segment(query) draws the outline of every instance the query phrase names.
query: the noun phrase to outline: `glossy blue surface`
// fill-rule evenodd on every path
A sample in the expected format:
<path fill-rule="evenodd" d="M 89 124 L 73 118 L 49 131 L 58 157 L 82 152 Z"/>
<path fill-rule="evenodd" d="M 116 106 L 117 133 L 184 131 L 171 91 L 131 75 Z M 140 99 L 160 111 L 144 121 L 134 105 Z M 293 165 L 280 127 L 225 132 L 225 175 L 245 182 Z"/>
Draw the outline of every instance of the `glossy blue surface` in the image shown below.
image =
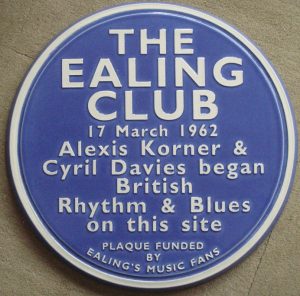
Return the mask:
<path fill-rule="evenodd" d="M 120 14 L 115 17 L 99 21 L 82 29 L 55 50 L 36 78 L 24 107 L 20 130 L 19 155 L 23 177 L 32 203 L 36 211 L 55 238 L 71 253 L 86 263 L 106 272 L 130 278 L 143 279 L 164 278 L 173 279 L 205 271 L 229 257 L 255 233 L 267 216 L 277 197 L 282 180 L 287 158 L 286 144 L 287 138 L 284 117 L 277 93 L 266 72 L 254 56 L 239 41 L 211 23 L 178 13 L 142 11 Z M 175 165 L 184 163 L 187 171 L 184 177 L 193 184 L 193 194 L 134 194 L 116 195 L 116 176 L 110 175 L 112 159 L 122 159 L 129 163 L 154 164 L 158 158 L 161 164 L 171 163 Z M 91 233 L 87 231 L 86 226 L 90 219 L 87 214 L 58 214 L 58 197 L 79 197 L 80 201 L 95 202 L 110 200 L 115 196 L 121 201 L 146 201 L 147 213 L 142 215 L 144 219 L 151 219 L 154 215 L 158 220 L 169 220 L 169 232 L 128 233 L 126 221 L 131 218 L 136 218 L 138 214 L 104 214 L 98 211 L 93 220 L 114 220 L 114 229 L 112 233 L 99 232 Z M 206 57 L 206 86 L 201 88 L 215 91 L 219 112 L 217 118 L 209 121 L 192 120 L 192 91 L 200 88 L 186 76 L 183 88 L 175 88 L 174 82 L 173 28 L 192 28 L 194 55 L 180 55 L 196 69 L 196 57 Z M 127 125 L 131 128 L 156 127 L 161 124 L 169 130 L 168 138 L 156 138 L 153 147 L 163 144 L 207 144 L 220 143 L 223 147 L 216 156 L 154 156 L 140 157 L 139 152 L 139 138 L 114 138 L 115 125 Z M 206 213 L 196 214 L 200 220 L 204 217 L 211 221 L 216 219 L 222 221 L 222 232 L 182 232 L 179 227 L 182 220 L 191 219 L 193 214 L 189 213 L 189 201 L 191 196 L 210 197 L 220 201 L 250 201 L 251 213 Z M 158 46 L 149 46 L 149 55 L 139 55 L 139 34 L 128 36 L 125 55 L 117 55 L 117 39 L 107 33 L 111 28 L 131 28 L 138 31 L 147 27 L 149 36 L 157 37 L 159 28 L 167 29 L 167 55 L 159 55 Z M 163 241 L 178 242 L 204 242 L 204 249 L 200 251 L 167 251 L 162 253 L 159 265 L 184 262 L 185 270 L 159 273 L 146 273 L 146 253 L 154 252 L 153 243 Z M 199 157 L 209 164 L 254 162 L 265 163 L 265 175 L 245 175 L 233 180 L 214 174 L 199 177 L 198 170 Z M 128 145 L 127 157 L 112 156 L 108 157 L 57 157 L 63 141 L 69 141 L 75 148 L 79 140 L 84 145 L 110 145 L 114 139 L 118 145 Z M 139 79 L 152 81 L 152 88 L 134 88 L 134 112 L 148 114 L 148 121 L 126 121 L 124 117 L 124 91 L 129 90 L 127 79 L 127 58 L 137 57 L 137 71 Z M 59 164 L 83 163 L 87 159 L 97 159 L 97 176 L 71 176 L 62 182 L 58 177 L 45 176 L 41 168 L 47 159 L 58 159 Z M 213 68 L 216 62 L 226 56 L 240 57 L 243 61 L 244 83 L 240 86 L 231 88 L 222 86 L 213 78 Z M 153 91 L 157 89 L 162 89 L 165 111 L 172 112 L 175 108 L 175 89 L 183 89 L 185 93 L 184 113 L 180 119 L 173 121 L 163 121 L 153 113 Z M 85 82 L 84 89 L 61 89 L 61 60 L 65 58 L 84 58 L 83 77 L 71 79 Z M 108 100 L 98 105 L 104 112 L 118 111 L 118 119 L 102 123 L 92 118 L 87 109 L 88 99 L 98 90 L 110 90 L 118 93 L 115 101 Z M 122 84 L 122 88 L 114 88 L 110 82 L 100 83 L 96 89 L 88 87 L 100 58 L 110 58 Z M 218 138 L 187 137 L 178 137 L 179 125 L 193 123 L 197 125 L 214 123 L 218 126 Z M 150 251 L 101 251 L 102 242 L 150 242 Z M 130 263 L 128 268 L 119 268 L 92 258 L 86 254 L 89 247 L 102 253 L 100 255 Z M 157 87 L 157 71 L 155 59 L 166 56 L 167 73 L 166 88 Z M 221 254 L 196 266 L 190 266 L 191 258 L 204 255 L 217 247 Z M 89 125 L 106 125 L 103 138 L 88 138 L 87 133 Z M 234 143 L 241 139 L 247 146 L 248 156 L 233 156 Z M 171 198 L 175 206 L 175 214 L 161 214 L 163 198 Z M 125 174 L 132 182 L 141 182 L 145 177 L 161 181 L 165 176 L 148 175 L 132 176 Z M 232 66 L 224 69 L 223 75 L 229 79 Z M 181 175 L 166 176 L 171 181 L 177 182 Z M 138 271 L 134 270 L 137 265 L 142 268 Z M 144 140 L 152 140 L 148 135 Z"/>

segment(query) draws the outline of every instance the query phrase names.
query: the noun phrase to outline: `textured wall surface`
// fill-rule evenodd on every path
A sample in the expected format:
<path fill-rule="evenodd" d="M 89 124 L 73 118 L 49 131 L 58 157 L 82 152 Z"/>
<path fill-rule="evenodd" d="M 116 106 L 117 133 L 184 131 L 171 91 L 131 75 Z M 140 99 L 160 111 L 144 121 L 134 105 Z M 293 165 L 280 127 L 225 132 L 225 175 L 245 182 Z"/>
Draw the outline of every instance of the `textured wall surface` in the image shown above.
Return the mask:
<path fill-rule="evenodd" d="M 33 60 L 53 37 L 78 19 L 97 10 L 125 2 L 116 0 L 106 1 L 86 0 L 43 0 L 39 1 L 21 0 L 0 0 L 0 207 L 0 295 L 141 295 L 154 295 L 158 292 L 140 292 L 109 286 L 88 277 L 65 263 L 38 238 L 27 219 L 18 206 L 7 176 L 5 151 L 6 137 L 6 128 L 10 109 L 18 86 Z M 280 219 L 271 233 L 257 249 L 239 265 L 208 283 L 182 290 L 160 293 L 160 295 L 228 295 L 232 296 L 239 295 L 300 295 L 300 183 L 298 170 L 290 198 Z M 219 17 L 240 30 L 255 42 L 264 52 L 280 74 L 286 86 L 294 107 L 299 129 L 300 117 L 300 62 L 300 0 L 249 0 L 245 1 L 237 0 L 202 0 L 198 1 L 184 0 L 176 2 L 196 7 Z"/>

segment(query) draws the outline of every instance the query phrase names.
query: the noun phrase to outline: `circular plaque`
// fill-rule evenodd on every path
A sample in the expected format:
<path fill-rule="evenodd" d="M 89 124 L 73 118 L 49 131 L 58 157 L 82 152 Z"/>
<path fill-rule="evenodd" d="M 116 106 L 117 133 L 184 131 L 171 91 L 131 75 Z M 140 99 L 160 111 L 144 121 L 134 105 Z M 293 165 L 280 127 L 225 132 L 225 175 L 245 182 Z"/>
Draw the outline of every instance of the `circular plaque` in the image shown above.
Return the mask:
<path fill-rule="evenodd" d="M 194 9 L 170 4 L 143 4 L 126 5 L 98 12 L 79 21 L 54 39 L 33 64 L 18 93 L 12 114 L 9 133 L 9 156 L 12 179 L 22 205 L 38 232 L 59 255 L 81 270 L 95 277 L 118 285 L 140 288 L 172 288 L 206 280 L 229 268 L 250 252 L 272 227 L 286 202 L 294 171 L 296 150 L 294 119 L 285 90 L 272 66 L 255 46 L 239 32 L 219 19 Z"/>

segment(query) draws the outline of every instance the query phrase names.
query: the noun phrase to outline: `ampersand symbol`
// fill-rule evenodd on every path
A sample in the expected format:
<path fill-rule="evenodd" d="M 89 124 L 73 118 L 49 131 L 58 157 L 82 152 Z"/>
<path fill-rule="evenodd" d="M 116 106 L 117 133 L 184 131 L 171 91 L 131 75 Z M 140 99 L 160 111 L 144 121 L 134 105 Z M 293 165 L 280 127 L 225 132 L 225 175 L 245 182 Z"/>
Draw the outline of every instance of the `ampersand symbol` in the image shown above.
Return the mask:
<path fill-rule="evenodd" d="M 235 149 L 234 149 L 233 153 L 238 156 L 247 155 L 247 151 L 246 153 L 247 147 L 245 146 L 244 145 L 243 141 L 236 141 L 235 145 Z"/>
<path fill-rule="evenodd" d="M 163 200 L 163 205 L 161 209 L 162 212 L 165 213 L 173 213 L 175 212 L 174 207 L 175 209 L 175 205 L 172 204 L 172 200 L 169 198 L 167 198 Z"/>

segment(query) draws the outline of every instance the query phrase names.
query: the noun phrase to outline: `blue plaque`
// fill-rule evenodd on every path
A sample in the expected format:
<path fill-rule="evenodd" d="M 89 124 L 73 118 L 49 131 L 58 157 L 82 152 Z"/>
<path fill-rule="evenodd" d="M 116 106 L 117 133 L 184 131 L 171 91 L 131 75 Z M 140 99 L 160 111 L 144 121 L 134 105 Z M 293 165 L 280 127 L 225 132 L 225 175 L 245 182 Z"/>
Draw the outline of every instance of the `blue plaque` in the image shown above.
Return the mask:
<path fill-rule="evenodd" d="M 37 59 L 26 76 L 16 98 L 9 129 L 9 156 L 12 179 L 22 205 L 38 232 L 59 255 L 81 270 L 95 277 L 118 285 L 140 288 L 171 288 L 204 281 L 231 267 L 250 252 L 264 238 L 278 217 L 286 201 L 293 177 L 296 157 L 295 124 L 287 95 L 276 72 L 255 45 L 235 29 L 215 17 L 193 9 L 171 4 L 145 3 L 121 6 L 98 12 L 79 21 L 54 39 Z"/>

